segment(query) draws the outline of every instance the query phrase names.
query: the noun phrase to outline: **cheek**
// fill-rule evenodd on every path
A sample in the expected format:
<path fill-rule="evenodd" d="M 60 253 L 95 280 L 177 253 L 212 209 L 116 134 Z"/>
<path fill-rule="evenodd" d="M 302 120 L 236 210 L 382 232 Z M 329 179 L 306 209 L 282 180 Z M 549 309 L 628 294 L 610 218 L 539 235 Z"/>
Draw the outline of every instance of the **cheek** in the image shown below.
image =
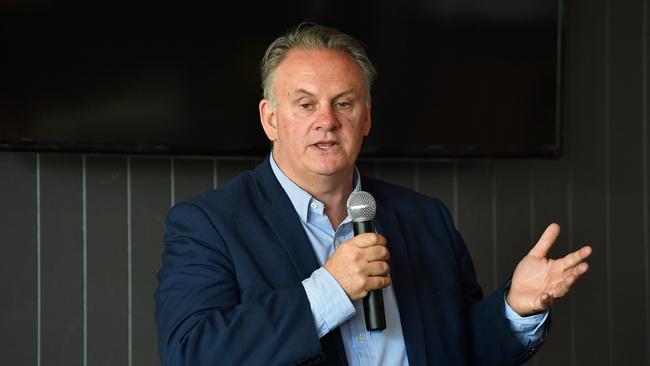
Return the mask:
<path fill-rule="evenodd" d="M 300 124 L 286 124 L 282 126 L 279 132 L 288 148 L 292 150 L 297 150 L 301 149 L 307 136 L 308 130 L 304 129 Z"/>
<path fill-rule="evenodd" d="M 345 134 L 351 142 L 357 143 L 361 143 L 361 141 L 366 134 L 367 127 L 365 123 L 358 120 L 354 122 L 349 122 L 347 129 L 347 133 Z"/>

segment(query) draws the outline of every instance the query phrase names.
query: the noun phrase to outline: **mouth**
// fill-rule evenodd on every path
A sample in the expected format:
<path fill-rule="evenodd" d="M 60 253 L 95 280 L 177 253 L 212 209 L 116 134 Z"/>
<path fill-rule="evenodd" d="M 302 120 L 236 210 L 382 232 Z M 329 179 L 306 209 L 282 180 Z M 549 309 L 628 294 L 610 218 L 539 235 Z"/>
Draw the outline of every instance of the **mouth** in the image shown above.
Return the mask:
<path fill-rule="evenodd" d="M 333 141 L 321 141 L 312 145 L 319 149 L 326 151 L 336 147 L 339 145 L 337 142 Z"/>

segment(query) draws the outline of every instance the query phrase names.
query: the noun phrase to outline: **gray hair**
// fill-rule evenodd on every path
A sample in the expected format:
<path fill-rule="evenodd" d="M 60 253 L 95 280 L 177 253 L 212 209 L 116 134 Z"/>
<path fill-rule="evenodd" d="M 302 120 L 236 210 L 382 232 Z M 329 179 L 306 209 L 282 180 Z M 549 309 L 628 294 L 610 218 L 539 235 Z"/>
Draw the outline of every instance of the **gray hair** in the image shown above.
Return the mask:
<path fill-rule="evenodd" d="M 261 79 L 264 98 L 270 101 L 275 106 L 275 101 L 272 88 L 276 69 L 292 49 L 329 49 L 343 52 L 351 57 L 360 67 L 364 77 L 366 86 L 366 99 L 370 102 L 370 90 L 377 73 L 360 42 L 356 39 L 336 29 L 308 22 L 303 22 L 270 44 L 265 53 L 261 63 Z"/>

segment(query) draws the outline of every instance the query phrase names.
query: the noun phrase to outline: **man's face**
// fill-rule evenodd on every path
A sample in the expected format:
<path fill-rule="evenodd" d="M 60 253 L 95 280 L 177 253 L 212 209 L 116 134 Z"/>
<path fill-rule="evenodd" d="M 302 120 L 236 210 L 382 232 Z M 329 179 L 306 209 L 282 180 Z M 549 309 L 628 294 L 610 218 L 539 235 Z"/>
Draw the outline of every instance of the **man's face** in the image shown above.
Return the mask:
<path fill-rule="evenodd" d="M 274 142 L 273 155 L 277 163 L 291 179 L 309 180 L 319 176 L 334 176 L 345 177 L 351 175 L 364 137 L 368 135 L 370 128 L 370 106 L 366 96 L 366 85 L 361 69 L 351 57 L 341 52 L 330 50 L 313 50 L 295 49 L 290 51 L 276 70 L 272 87 L 276 106 L 267 100 L 260 101 L 260 116 L 267 137 Z"/>

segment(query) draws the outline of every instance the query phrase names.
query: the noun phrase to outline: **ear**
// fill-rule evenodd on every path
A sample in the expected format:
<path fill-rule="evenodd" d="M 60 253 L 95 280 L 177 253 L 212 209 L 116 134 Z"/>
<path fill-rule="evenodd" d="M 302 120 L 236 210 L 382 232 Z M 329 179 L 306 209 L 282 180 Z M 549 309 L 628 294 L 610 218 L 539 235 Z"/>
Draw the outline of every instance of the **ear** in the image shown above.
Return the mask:
<path fill-rule="evenodd" d="M 278 135 L 277 128 L 276 118 L 274 109 L 271 102 L 266 99 L 262 99 L 259 104 L 260 121 L 267 137 L 269 140 L 274 141 L 276 140 Z"/>
<path fill-rule="evenodd" d="M 366 122 L 365 120 L 364 132 L 363 136 L 365 137 L 368 136 L 369 133 L 371 128 L 371 107 L 370 103 L 368 103 L 367 107 Z"/>

